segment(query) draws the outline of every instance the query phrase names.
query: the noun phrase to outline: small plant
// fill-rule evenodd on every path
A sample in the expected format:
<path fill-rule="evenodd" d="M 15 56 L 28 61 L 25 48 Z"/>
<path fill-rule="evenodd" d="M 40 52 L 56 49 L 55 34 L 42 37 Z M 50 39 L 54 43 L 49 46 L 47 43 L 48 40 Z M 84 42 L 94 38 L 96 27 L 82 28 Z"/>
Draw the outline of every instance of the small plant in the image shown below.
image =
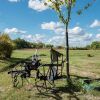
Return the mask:
<path fill-rule="evenodd" d="M 80 82 L 79 80 L 71 80 L 68 82 L 68 86 L 71 91 L 78 92 L 83 90 L 83 87 L 82 89 L 83 85 L 83 81 Z"/>
<path fill-rule="evenodd" d="M 93 55 L 89 54 L 87 54 L 87 57 L 93 57 Z"/>
<path fill-rule="evenodd" d="M 77 80 L 71 80 L 68 84 L 69 89 L 75 92 L 77 92 L 81 91 L 85 93 L 88 91 L 93 89 L 93 86 L 92 85 L 85 82 L 85 80 L 81 79 Z"/>

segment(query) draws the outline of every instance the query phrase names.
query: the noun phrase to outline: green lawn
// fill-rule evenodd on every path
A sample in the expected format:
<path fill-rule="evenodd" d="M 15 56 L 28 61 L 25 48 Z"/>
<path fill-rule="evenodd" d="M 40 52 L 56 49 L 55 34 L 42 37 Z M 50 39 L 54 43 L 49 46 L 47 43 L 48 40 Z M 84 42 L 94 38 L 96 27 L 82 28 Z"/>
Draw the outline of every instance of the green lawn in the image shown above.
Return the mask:
<path fill-rule="evenodd" d="M 29 49 L 25 50 L 15 50 L 12 55 L 11 59 L 7 60 L 0 60 L 0 100 L 100 100 L 100 50 L 71 50 L 70 53 L 70 68 L 71 78 L 74 79 L 79 79 L 77 80 L 86 79 L 91 79 L 95 80 L 90 84 L 93 85 L 96 87 L 98 87 L 98 89 L 93 90 L 89 90 L 85 93 L 81 91 L 79 92 L 69 92 L 65 86 L 67 83 L 66 84 L 66 79 L 60 79 L 56 81 L 55 81 L 57 85 L 56 86 L 60 91 L 56 93 L 50 93 L 40 94 L 36 89 L 36 87 L 32 87 L 31 89 L 27 89 L 25 85 L 21 88 L 14 88 L 12 87 L 11 78 L 7 73 L 11 68 L 9 68 L 10 65 L 28 57 L 33 55 L 35 52 L 35 50 Z M 50 61 L 50 54 L 49 50 L 45 49 L 39 49 L 38 52 L 40 56 L 42 64 L 43 63 L 49 63 Z M 64 67 L 63 72 L 64 76 L 66 73 L 66 67 Z M 64 50 L 58 50 L 61 52 L 65 55 L 65 54 Z M 87 54 L 90 54 L 94 56 L 92 57 L 88 57 Z M 34 81 L 32 81 L 33 83 L 34 85 Z M 29 79 L 30 81 L 32 80 L 30 79 Z M 27 85 L 27 82 L 26 83 Z"/>

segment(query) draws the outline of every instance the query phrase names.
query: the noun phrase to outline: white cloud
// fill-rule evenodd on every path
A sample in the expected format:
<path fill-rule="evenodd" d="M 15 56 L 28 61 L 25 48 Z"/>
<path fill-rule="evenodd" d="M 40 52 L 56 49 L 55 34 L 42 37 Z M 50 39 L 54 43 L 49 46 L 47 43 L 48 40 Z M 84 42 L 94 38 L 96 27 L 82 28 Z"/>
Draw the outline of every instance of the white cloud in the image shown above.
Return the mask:
<path fill-rule="evenodd" d="M 93 41 L 93 35 L 88 33 L 85 34 L 81 36 L 76 36 L 76 37 L 72 35 L 72 37 L 69 36 L 69 46 L 74 46 L 72 47 L 79 46 L 77 47 L 81 46 L 79 47 L 85 46 L 89 44 Z M 65 46 L 65 36 L 63 35 L 57 35 L 55 36 L 54 36 L 47 41 L 47 42 L 57 46 L 60 45 Z"/>
<path fill-rule="evenodd" d="M 31 42 L 32 40 L 33 42 L 33 35 L 29 34 L 24 35 L 26 34 L 22 35 L 21 38 L 22 39 L 24 39 Z"/>
<path fill-rule="evenodd" d="M 63 28 L 59 28 L 61 27 L 57 28 L 53 31 L 57 34 L 60 34 L 65 35 L 65 29 Z"/>
<path fill-rule="evenodd" d="M 100 27 L 100 21 L 98 20 L 94 20 L 94 22 L 89 26 L 92 28 L 96 27 Z"/>
<path fill-rule="evenodd" d="M 85 41 L 91 41 L 93 38 L 93 34 L 89 34 L 89 32 L 87 35 L 87 33 L 81 38 Z"/>
<path fill-rule="evenodd" d="M 54 33 L 59 34 L 64 34 L 65 32 L 64 25 L 63 24 L 59 22 L 54 22 L 52 21 L 47 23 L 45 22 L 41 24 L 41 29 L 44 29 L 54 31 Z"/>
<path fill-rule="evenodd" d="M 40 12 L 41 11 L 48 9 L 48 7 L 44 5 L 44 4 L 43 0 L 29 0 L 28 3 L 28 7 L 32 9 Z"/>
<path fill-rule="evenodd" d="M 41 28 L 44 29 L 54 31 L 54 33 L 59 34 L 65 35 L 65 28 L 63 24 L 59 22 L 54 22 L 53 21 L 46 23 L 46 22 L 41 24 Z M 80 27 L 77 26 L 71 29 L 69 29 L 69 35 L 84 35 L 85 33 L 84 29 L 83 29 Z"/>
<path fill-rule="evenodd" d="M 5 31 L 4 32 L 9 34 L 12 33 L 22 33 L 20 34 L 26 33 L 26 31 L 20 30 L 16 28 L 7 28 L 3 30 Z"/>
<path fill-rule="evenodd" d="M 79 27 L 76 26 L 76 27 L 69 29 L 69 42 L 70 46 L 84 46 L 90 43 L 93 39 L 93 35 L 86 32 L 85 31 L 83 28 Z M 51 30 L 57 35 L 55 36 L 54 36 L 48 40 L 48 44 L 49 43 L 56 45 L 63 45 L 64 47 L 65 43 L 65 29 L 63 25 L 52 22 L 48 23 L 46 23 L 41 25 L 42 29 L 46 29 Z"/>
<path fill-rule="evenodd" d="M 54 36 L 47 41 L 47 43 L 49 43 L 57 46 L 58 45 L 63 45 L 64 47 L 65 43 L 65 36 L 64 36 L 56 35 L 58 36 Z"/>
<path fill-rule="evenodd" d="M 25 34 L 27 35 L 22 35 L 21 38 L 31 42 L 38 42 L 36 43 L 40 42 L 44 42 L 44 37 L 46 37 L 42 34 L 33 34 L 35 35 L 29 34 Z"/>
<path fill-rule="evenodd" d="M 33 37 L 34 41 L 37 42 L 43 42 L 44 41 L 44 37 L 46 36 L 39 34 L 35 34 Z"/>
<path fill-rule="evenodd" d="M 84 41 L 83 43 L 81 38 L 79 38 L 73 37 L 75 38 L 70 38 L 69 41 L 69 45 L 70 47 L 74 47 L 79 46 L 77 47 L 81 46 L 79 47 L 84 46 Z"/>
<path fill-rule="evenodd" d="M 84 30 L 80 27 L 75 27 L 71 29 L 69 29 L 69 34 L 74 35 L 84 35 L 85 34 Z"/>
<path fill-rule="evenodd" d="M 90 43 L 93 39 L 93 34 L 91 34 L 87 32 L 82 28 L 78 26 L 74 27 L 68 30 L 69 34 L 69 42 L 71 46 L 82 46 L 83 45 L 84 46 Z M 54 22 L 53 21 L 46 23 L 46 22 L 41 24 L 41 28 L 44 29 L 52 31 L 56 34 L 55 35 L 51 37 L 48 41 L 48 43 L 50 43 L 56 45 L 64 45 L 65 43 L 65 29 L 64 25 L 58 22 Z"/>
<path fill-rule="evenodd" d="M 96 34 L 96 38 L 100 40 L 100 34 Z"/>
<path fill-rule="evenodd" d="M 46 22 L 42 23 L 41 26 L 42 29 L 53 30 L 54 30 L 63 26 L 64 25 L 59 22 L 54 22 L 52 21 L 47 23 Z"/>
<path fill-rule="evenodd" d="M 20 0 L 7 0 L 10 2 L 20 2 Z"/>

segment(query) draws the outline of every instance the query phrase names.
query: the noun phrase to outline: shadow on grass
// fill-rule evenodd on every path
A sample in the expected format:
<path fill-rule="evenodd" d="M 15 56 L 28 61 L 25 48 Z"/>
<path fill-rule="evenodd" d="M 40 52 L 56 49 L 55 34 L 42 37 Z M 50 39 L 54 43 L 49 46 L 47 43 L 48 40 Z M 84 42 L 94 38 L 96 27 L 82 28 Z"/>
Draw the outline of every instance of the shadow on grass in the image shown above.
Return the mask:
<path fill-rule="evenodd" d="M 9 61 L 11 64 L 1 69 L 0 72 L 4 72 L 12 68 L 13 68 L 20 63 L 24 63 L 25 61 L 30 60 L 30 59 L 32 56 L 27 57 L 29 58 L 13 58 L 6 60 Z"/>
<path fill-rule="evenodd" d="M 47 96 L 49 100 L 49 98 L 53 99 L 52 98 L 56 100 L 63 100 L 64 96 L 68 95 L 66 96 L 68 97 L 65 97 L 66 100 L 70 100 L 75 99 L 76 100 L 80 100 L 78 96 L 79 94 L 76 92 L 80 92 L 80 89 L 75 86 L 72 82 L 71 80 L 70 83 L 69 83 L 65 86 L 61 87 L 60 85 L 60 87 L 56 87 L 56 88 L 51 90 L 50 93 L 37 93 L 37 96 L 43 96 L 47 98 Z M 62 97 L 62 94 L 66 94 L 64 95 Z"/>
<path fill-rule="evenodd" d="M 90 79 L 92 78 L 81 76 L 75 75 L 71 75 L 71 76 L 76 78 L 76 80 L 79 79 Z"/>
<path fill-rule="evenodd" d="M 93 89 L 100 92 L 100 87 L 96 87 Z"/>
<path fill-rule="evenodd" d="M 100 78 L 93 79 L 88 77 L 84 77 L 75 75 L 71 75 L 74 76 L 77 80 L 82 79 L 83 79 L 85 84 L 89 85 L 94 82 L 96 82 L 100 83 Z M 94 85 L 93 90 L 98 91 L 100 91 L 100 84 L 99 86 L 95 86 Z"/>
<path fill-rule="evenodd" d="M 12 58 L 10 59 L 6 60 L 10 62 L 12 63 L 15 63 L 19 61 L 24 60 L 24 58 Z"/>
<path fill-rule="evenodd" d="M 70 75 L 72 79 L 73 77 L 75 80 L 82 79 L 90 79 L 92 78 L 82 76 L 74 75 Z M 62 75 L 62 78 L 67 78 L 67 76 L 66 75 Z"/>
<path fill-rule="evenodd" d="M 20 58 L 10 58 L 12 59 L 8 59 L 2 62 L 5 63 L 6 63 L 6 61 L 10 62 L 10 66 L 8 63 L 8 66 L 6 66 L 1 69 L 0 68 L 0 72 L 4 72 L 10 69 L 15 67 L 17 65 L 22 61 L 26 59 Z"/>
<path fill-rule="evenodd" d="M 66 86 L 55 87 L 57 88 L 53 90 L 49 93 L 37 93 L 37 96 L 41 96 L 40 97 L 44 96 L 44 98 L 49 98 L 47 99 L 51 98 L 52 100 L 52 98 L 56 100 L 63 100 L 64 96 L 66 96 L 65 99 L 68 100 L 66 99 L 70 100 L 74 99 L 75 100 L 80 100 L 79 95 L 82 95 L 86 92 L 81 89 L 83 88 L 76 85 L 71 81 L 73 80 L 70 80 L 68 84 L 68 81 Z M 92 79 L 88 77 L 79 76 L 75 75 L 71 75 L 72 79 L 74 78 L 76 81 L 80 79 L 83 79 L 85 84 L 89 84 L 88 85 L 95 81 L 99 82 L 100 81 L 100 77 L 99 79 Z M 95 87 L 94 90 L 99 91 L 100 91 L 100 87 Z M 66 75 L 63 75 L 62 78 L 66 78 Z M 81 92 L 79 91 L 83 91 L 83 93 Z"/>
<path fill-rule="evenodd" d="M 53 91 L 49 93 L 38 93 L 37 96 L 42 96 L 47 97 L 49 98 L 47 99 L 52 98 L 56 100 L 63 100 L 63 96 L 65 95 L 61 96 L 63 95 L 61 94 L 67 94 L 67 97 L 65 97 L 66 100 L 70 100 L 74 99 L 77 100 L 81 100 L 77 97 L 79 96 L 75 93 L 79 91 L 77 91 L 72 89 L 68 86 L 64 86 L 66 87 L 58 87 Z"/>

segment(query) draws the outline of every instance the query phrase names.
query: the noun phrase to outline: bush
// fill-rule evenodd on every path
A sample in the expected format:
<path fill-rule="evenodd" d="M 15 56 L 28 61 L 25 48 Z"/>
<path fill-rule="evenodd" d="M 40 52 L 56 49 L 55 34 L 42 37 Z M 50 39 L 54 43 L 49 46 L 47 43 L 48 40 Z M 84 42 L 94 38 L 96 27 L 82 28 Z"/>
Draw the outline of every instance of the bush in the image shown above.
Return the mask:
<path fill-rule="evenodd" d="M 93 57 L 93 55 L 89 54 L 87 54 L 87 57 Z"/>
<path fill-rule="evenodd" d="M 1 59 L 10 58 L 13 50 L 13 43 L 9 36 L 6 34 L 1 34 L 0 37 L 0 57 Z"/>

